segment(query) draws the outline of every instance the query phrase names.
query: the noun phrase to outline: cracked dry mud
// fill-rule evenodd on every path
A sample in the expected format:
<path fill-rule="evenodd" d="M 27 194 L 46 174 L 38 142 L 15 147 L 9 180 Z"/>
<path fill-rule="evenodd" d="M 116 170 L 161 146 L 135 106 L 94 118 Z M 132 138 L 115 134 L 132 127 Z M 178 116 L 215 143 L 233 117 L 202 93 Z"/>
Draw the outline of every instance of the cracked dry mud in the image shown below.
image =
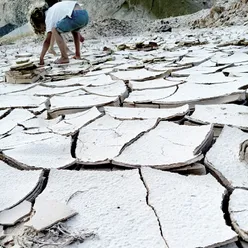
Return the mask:
<path fill-rule="evenodd" d="M 226 44 L 238 44 L 240 39 L 247 39 L 245 27 L 189 30 L 184 29 L 162 34 L 150 34 L 139 37 L 103 38 L 96 40 L 86 40 L 82 48 L 82 61 L 72 61 L 67 65 L 55 65 L 51 56 L 47 55 L 43 75 L 37 82 L 32 84 L 10 84 L 4 81 L 5 72 L 14 65 L 17 57 L 26 55 L 36 64 L 38 60 L 37 44 L 32 38 L 16 41 L 15 45 L 0 45 L 0 65 L 4 65 L 0 73 L 0 247 L 30 247 L 114 248 L 118 247 L 125 248 L 248 248 L 248 207 L 247 203 L 248 193 L 248 109 L 247 105 L 248 71 L 248 53 L 246 47 Z M 141 41 L 147 44 L 154 42 L 159 45 L 145 51 L 133 49 Z M 118 50 L 121 44 L 128 44 L 124 50 Z"/>

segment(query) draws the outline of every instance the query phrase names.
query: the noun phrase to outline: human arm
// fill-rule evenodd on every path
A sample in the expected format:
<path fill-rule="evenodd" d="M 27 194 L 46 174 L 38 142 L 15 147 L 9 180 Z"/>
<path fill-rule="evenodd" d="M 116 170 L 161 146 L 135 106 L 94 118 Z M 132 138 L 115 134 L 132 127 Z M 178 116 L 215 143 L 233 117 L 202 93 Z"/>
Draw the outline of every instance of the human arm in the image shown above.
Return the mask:
<path fill-rule="evenodd" d="M 42 51 L 40 57 L 40 65 L 44 65 L 44 57 L 49 48 L 51 40 L 52 34 L 52 32 L 48 32 L 46 38 L 43 43 L 43 46 Z"/>

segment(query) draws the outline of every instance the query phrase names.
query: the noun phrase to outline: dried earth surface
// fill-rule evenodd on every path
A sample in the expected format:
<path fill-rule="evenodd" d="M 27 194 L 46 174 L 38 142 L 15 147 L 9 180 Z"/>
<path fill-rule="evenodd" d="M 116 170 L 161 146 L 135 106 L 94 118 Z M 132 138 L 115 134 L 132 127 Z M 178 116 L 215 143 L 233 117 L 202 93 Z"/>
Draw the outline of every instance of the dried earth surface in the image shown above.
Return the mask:
<path fill-rule="evenodd" d="M 245 25 L 197 29 L 178 28 L 166 33 L 147 32 L 142 35 L 101 37 L 96 39 L 86 39 L 82 46 L 82 60 L 70 60 L 70 64 L 58 65 L 54 63 L 56 56 L 47 54 L 44 68 L 38 65 L 41 42 L 33 36 L 16 40 L 0 45 L 0 245 L 5 248 L 32 247 L 121 248 L 198 248 L 245 248 L 248 244 L 248 192 L 248 107 L 247 99 L 248 77 L 248 37 Z M 14 71 L 23 73 L 29 69 L 30 74 L 7 74 Z M 12 75 L 12 83 L 8 83 L 6 75 Z M 34 69 L 38 78 L 31 76 Z M 73 51 L 73 43 L 69 41 L 69 46 Z"/>

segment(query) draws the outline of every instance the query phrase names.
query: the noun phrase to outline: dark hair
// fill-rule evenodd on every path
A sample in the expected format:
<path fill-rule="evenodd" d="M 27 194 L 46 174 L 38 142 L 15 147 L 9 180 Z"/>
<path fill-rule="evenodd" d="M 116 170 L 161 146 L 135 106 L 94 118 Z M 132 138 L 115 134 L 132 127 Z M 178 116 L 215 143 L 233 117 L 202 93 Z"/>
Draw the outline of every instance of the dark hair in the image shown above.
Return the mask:
<path fill-rule="evenodd" d="M 48 9 L 48 4 L 43 5 L 45 6 L 40 7 L 36 7 L 31 11 L 30 18 L 30 22 L 33 28 L 35 33 L 38 34 L 44 34 L 45 32 L 45 13 Z"/>
<path fill-rule="evenodd" d="M 45 1 L 47 4 L 49 8 L 53 6 L 55 4 L 59 2 L 61 2 L 61 0 L 45 0 Z"/>

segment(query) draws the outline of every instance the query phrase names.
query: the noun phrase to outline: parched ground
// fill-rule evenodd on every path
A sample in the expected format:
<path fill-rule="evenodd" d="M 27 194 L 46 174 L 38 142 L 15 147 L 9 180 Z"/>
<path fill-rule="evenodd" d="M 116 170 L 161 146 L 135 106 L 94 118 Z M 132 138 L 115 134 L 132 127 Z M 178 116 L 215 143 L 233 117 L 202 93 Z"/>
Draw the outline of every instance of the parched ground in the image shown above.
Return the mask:
<path fill-rule="evenodd" d="M 37 66 L 42 43 L 33 37 L 25 38 L 0 46 L 0 231 L 0 244 L 4 247 L 36 247 L 139 248 L 182 248 L 211 247 L 234 248 L 248 246 L 248 205 L 247 200 L 248 178 L 247 140 L 248 120 L 247 94 L 248 82 L 248 67 L 247 32 L 244 26 L 199 29 L 177 29 L 164 33 L 147 33 L 137 36 L 122 36 L 87 39 L 82 46 L 82 60 L 71 60 L 67 65 L 54 65 L 55 56 L 47 54 L 44 67 Z M 23 73 L 23 69 L 30 72 L 21 80 L 20 74 L 13 79 L 13 73 Z M 36 82 L 25 84 L 33 75 L 33 71 L 39 76 Z M 73 51 L 73 43 L 69 41 L 69 46 Z"/>

